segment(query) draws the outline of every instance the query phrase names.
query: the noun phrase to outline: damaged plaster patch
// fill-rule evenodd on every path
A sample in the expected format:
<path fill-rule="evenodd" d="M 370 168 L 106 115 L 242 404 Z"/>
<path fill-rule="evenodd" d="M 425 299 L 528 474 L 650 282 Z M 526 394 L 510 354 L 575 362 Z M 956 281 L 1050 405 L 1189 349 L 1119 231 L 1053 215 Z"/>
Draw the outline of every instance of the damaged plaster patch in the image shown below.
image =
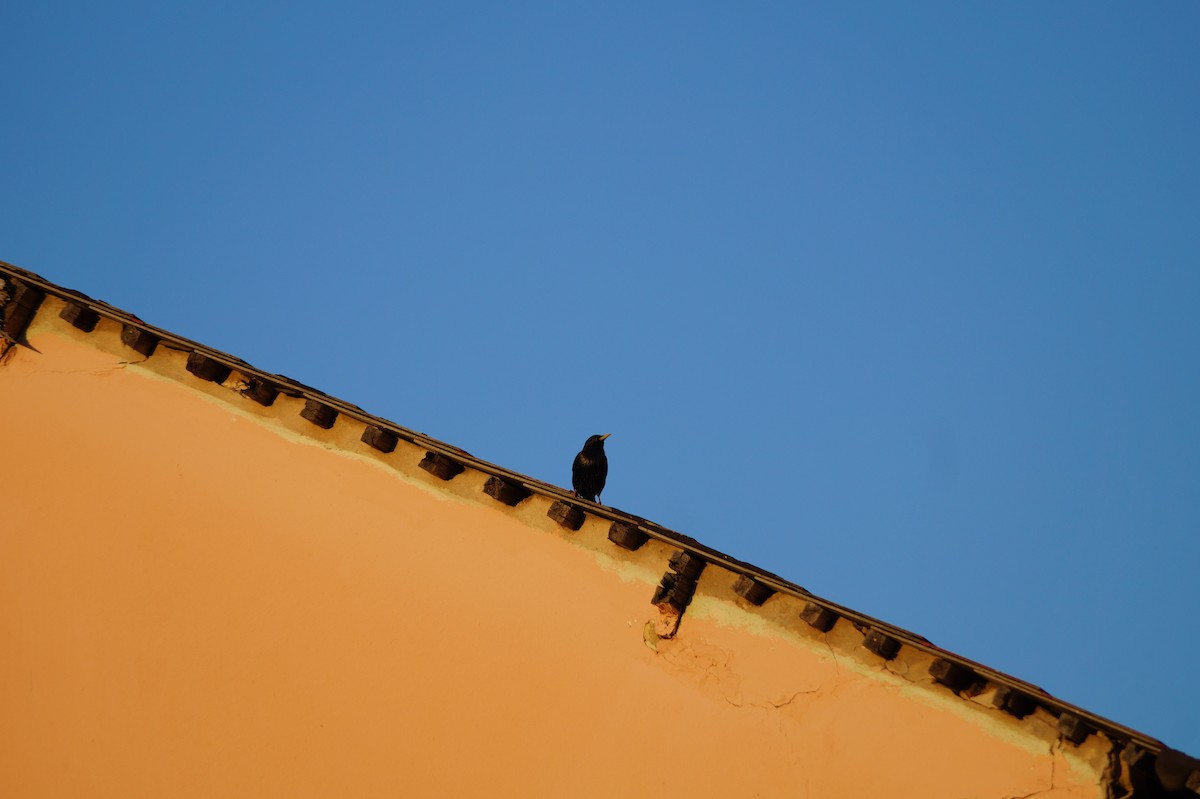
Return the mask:
<path fill-rule="evenodd" d="M 662 637 L 657 633 L 656 626 L 653 621 L 647 621 L 643 628 L 643 640 L 647 647 L 656 653 L 659 651 L 658 644 Z"/>
<path fill-rule="evenodd" d="M 775 711 L 792 705 L 803 696 L 813 697 L 831 689 L 827 686 L 783 687 L 770 680 L 757 684 L 753 675 L 741 673 L 735 666 L 737 652 L 707 642 L 664 638 L 657 635 L 651 622 L 646 622 L 644 636 L 647 645 L 659 655 L 676 677 L 692 684 L 701 690 L 733 707 L 769 711 Z"/>
<path fill-rule="evenodd" d="M 732 603 L 709 596 L 697 592 L 687 612 L 694 617 L 706 619 L 722 626 L 742 629 L 761 637 L 773 639 L 780 637 L 791 638 L 795 635 L 786 628 L 765 618 L 761 614 L 750 612 Z"/>
<path fill-rule="evenodd" d="M 1081 781 L 1080 777 L 1091 777 L 1091 771 L 1086 771 L 1081 775 L 1072 765 L 1068 753 L 1060 741 L 1049 745 L 1048 752 L 1050 758 L 1047 767 L 1049 773 L 1046 778 L 1049 786 L 1026 794 L 1006 796 L 1005 799 L 1033 799 L 1037 797 L 1078 796 L 1081 788 L 1092 789 L 1092 785 L 1085 781 Z M 1064 764 L 1068 766 L 1070 783 L 1063 785 L 1059 784 L 1060 777 L 1059 770 L 1060 757 Z"/>
<path fill-rule="evenodd" d="M 678 631 L 682 618 L 682 613 L 668 604 L 656 606 L 657 613 L 653 621 L 648 623 L 653 624 L 656 634 L 661 638 L 673 638 Z"/>
<path fill-rule="evenodd" d="M 887 662 L 882 666 L 868 664 L 848 654 L 839 655 L 834 644 L 823 635 L 816 637 L 805 636 L 727 601 L 697 594 L 689 608 L 688 615 L 725 627 L 740 629 L 761 637 L 790 643 L 813 653 L 821 659 L 849 672 L 879 681 L 896 690 L 904 697 L 948 713 L 984 731 L 989 735 L 1032 754 L 1045 756 L 1047 743 L 1029 730 L 1026 722 L 1015 723 L 1001 711 L 983 706 L 948 692 L 932 689 L 932 679 L 915 680 L 908 673 L 908 667 Z M 1069 749 L 1058 749 L 1057 753 L 1071 770 L 1073 779 L 1084 774 L 1093 783 L 1100 778 L 1101 769 L 1081 754 Z"/>

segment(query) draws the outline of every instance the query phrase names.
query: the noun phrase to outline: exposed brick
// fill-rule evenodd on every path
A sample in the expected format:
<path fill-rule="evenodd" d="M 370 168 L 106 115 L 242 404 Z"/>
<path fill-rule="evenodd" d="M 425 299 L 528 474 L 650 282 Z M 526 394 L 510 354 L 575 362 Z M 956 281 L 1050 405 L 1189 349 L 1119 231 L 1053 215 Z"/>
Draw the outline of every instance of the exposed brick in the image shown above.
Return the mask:
<path fill-rule="evenodd" d="M 581 508 L 565 501 L 560 500 L 551 504 L 547 516 L 564 528 L 574 531 L 580 530 L 585 518 L 585 514 Z"/>
<path fill-rule="evenodd" d="M 361 437 L 362 441 L 372 447 L 384 453 L 389 453 L 395 450 L 398 442 L 398 437 L 395 433 L 373 425 L 367 425 Z"/>
<path fill-rule="evenodd" d="M 900 647 L 900 641 L 876 629 L 870 629 L 863 639 L 863 646 L 870 651 L 886 660 L 891 660 L 898 654 Z"/>
<path fill-rule="evenodd" d="M 761 605 L 775 593 L 774 589 L 746 575 L 740 575 L 733 587 L 733 591 L 739 596 L 754 605 Z"/>
<path fill-rule="evenodd" d="M 638 549 L 648 540 L 649 536 L 634 525 L 621 522 L 613 522 L 608 533 L 608 539 L 615 544 L 627 550 L 634 551 Z"/>
<path fill-rule="evenodd" d="M 250 377 L 248 387 L 242 391 L 243 395 L 264 406 L 272 406 L 279 393 L 279 388 L 271 382 L 259 377 Z"/>
<path fill-rule="evenodd" d="M 67 301 L 59 316 L 76 328 L 84 332 L 93 332 L 100 318 L 97 312 L 82 305 Z"/>
<path fill-rule="evenodd" d="M 1094 730 L 1087 722 L 1069 713 L 1064 713 L 1058 717 L 1057 729 L 1065 740 L 1077 745 L 1087 738 Z"/>
<path fill-rule="evenodd" d="M 1036 707 L 1036 703 L 1028 694 L 1008 686 L 1002 686 L 996 692 L 993 698 L 993 704 L 998 708 L 1018 718 L 1023 718 L 1033 712 Z"/>
<path fill-rule="evenodd" d="M 976 682 L 977 676 L 973 671 L 948 659 L 938 658 L 930 665 L 930 674 L 934 680 L 956 692 L 960 692 Z"/>
<path fill-rule="evenodd" d="M 497 476 L 493 476 L 488 479 L 483 488 L 484 493 L 508 506 L 514 506 L 529 497 L 531 492 L 523 486 Z"/>
<path fill-rule="evenodd" d="M 697 554 L 682 550 L 678 550 L 669 558 L 669 567 L 676 572 L 693 580 L 698 579 L 708 562 Z"/>
<path fill-rule="evenodd" d="M 800 614 L 801 619 L 814 628 L 822 632 L 828 632 L 836 623 L 838 615 L 831 610 L 813 602 L 808 602 Z"/>
<path fill-rule="evenodd" d="M 232 371 L 230 367 L 218 361 L 199 352 L 191 352 L 188 358 L 186 367 L 189 372 L 204 380 L 220 384 L 226 380 Z"/>
<path fill-rule="evenodd" d="M 332 427 L 338 415 L 337 411 L 331 407 L 312 399 L 308 399 L 303 410 L 301 412 L 301 417 L 321 428 L 328 429 Z"/>
<path fill-rule="evenodd" d="M 21 340 L 29 324 L 35 315 L 44 298 L 44 292 L 16 280 L 9 280 L 7 292 L 8 300 L 0 311 L 0 330 L 13 340 Z"/>
<path fill-rule="evenodd" d="M 696 585 L 695 580 L 673 571 L 667 571 L 664 575 L 652 598 L 652 604 L 659 607 L 667 605 L 682 613 L 691 601 Z"/>
<path fill-rule="evenodd" d="M 153 354 L 159 342 L 159 338 L 151 333 L 135 326 L 126 324 L 122 326 L 121 339 L 124 344 L 144 356 L 148 357 Z"/>
<path fill-rule="evenodd" d="M 444 481 L 450 480 L 465 471 L 465 467 L 441 453 L 427 452 L 418 465 L 424 470 Z"/>

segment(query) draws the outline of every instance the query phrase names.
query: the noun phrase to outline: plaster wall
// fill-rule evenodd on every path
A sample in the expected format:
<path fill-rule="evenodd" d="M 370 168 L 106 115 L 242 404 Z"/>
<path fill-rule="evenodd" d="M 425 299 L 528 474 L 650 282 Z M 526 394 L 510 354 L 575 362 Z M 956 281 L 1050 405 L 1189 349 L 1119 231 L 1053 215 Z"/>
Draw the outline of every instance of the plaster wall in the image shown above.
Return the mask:
<path fill-rule="evenodd" d="M 596 518 L 573 534 L 550 522 L 538 497 L 509 509 L 479 493 L 485 476 L 470 471 L 446 484 L 416 468 L 421 453 L 405 444 L 386 456 L 357 443 L 363 426 L 343 417 L 327 432 L 298 419 L 300 401 L 282 396 L 268 409 L 185 373 L 182 354 L 161 350 L 148 360 L 121 348 L 112 322 L 86 335 L 63 324 L 50 298 L 27 335 L 34 349 L 12 348 L 0 369 L 0 797 L 644 796 L 935 797 L 1099 797 L 1103 752 L 1071 753 L 993 710 L 913 680 L 902 664 L 846 654 L 836 636 L 796 634 L 783 616 L 739 605 L 710 566 L 675 639 L 658 639 L 647 627 L 657 613 L 648 602 L 671 550 L 654 541 L 633 554 L 612 548 Z"/>

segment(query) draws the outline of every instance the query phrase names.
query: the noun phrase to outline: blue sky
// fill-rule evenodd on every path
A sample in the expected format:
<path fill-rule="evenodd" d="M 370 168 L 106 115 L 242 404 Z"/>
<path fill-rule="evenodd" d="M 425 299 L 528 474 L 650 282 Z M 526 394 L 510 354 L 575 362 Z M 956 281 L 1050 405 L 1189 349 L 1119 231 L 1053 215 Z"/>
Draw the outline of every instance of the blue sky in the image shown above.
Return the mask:
<path fill-rule="evenodd" d="M 1200 6 L 1194 3 L 612 4 L 207 3 L 200 6 L 123 2 L 7 4 L 0 10 L 0 258 L 536 478 L 568 486 L 570 460 L 589 433 L 612 432 L 606 503 L 651 519 L 1164 741 L 1200 755 L 1196 612 L 1200 605 L 1200 146 Z"/>

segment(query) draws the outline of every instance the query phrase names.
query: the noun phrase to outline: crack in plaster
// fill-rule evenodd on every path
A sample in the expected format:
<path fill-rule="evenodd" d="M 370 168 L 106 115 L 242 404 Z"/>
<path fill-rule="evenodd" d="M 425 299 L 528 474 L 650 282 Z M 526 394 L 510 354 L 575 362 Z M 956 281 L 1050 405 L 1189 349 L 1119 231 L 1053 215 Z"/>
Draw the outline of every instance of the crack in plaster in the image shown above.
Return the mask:
<path fill-rule="evenodd" d="M 798 697 L 805 695 L 813 695 L 821 693 L 821 689 L 817 689 L 796 691 L 788 698 L 778 702 L 770 700 L 765 704 L 754 702 L 735 702 L 727 696 L 724 697 L 726 702 L 734 707 L 740 708 L 751 707 L 765 710 L 780 709 L 794 703 Z"/>
<path fill-rule="evenodd" d="M 821 639 L 829 652 L 835 668 L 836 673 L 840 676 L 842 675 L 841 660 L 837 654 L 828 638 L 827 634 L 821 633 Z"/>
<path fill-rule="evenodd" d="M 224 397 L 213 396 L 145 366 L 146 359 L 119 362 L 100 370 L 47 371 L 47 374 L 89 374 L 102 376 L 125 370 L 186 390 L 238 417 L 252 422 L 294 443 L 331 450 L 344 457 L 367 463 L 443 501 L 469 501 L 417 481 L 395 467 L 336 445 L 293 431 L 274 418 L 266 418 L 243 411 Z M 793 705 L 802 696 L 820 694 L 825 688 L 796 691 L 785 699 L 762 702 L 746 701 L 742 691 L 742 679 L 730 670 L 731 653 L 719 649 L 720 657 L 715 657 L 675 640 L 672 646 L 659 648 L 658 643 L 671 640 L 647 637 L 646 645 L 686 672 L 691 671 L 700 686 L 714 688 L 726 703 L 734 707 L 778 710 Z M 720 624 L 737 627 L 768 637 L 780 636 L 794 643 L 806 645 L 802 636 L 760 617 L 733 614 L 719 602 L 698 597 L 693 611 Z M 844 664 L 851 673 L 873 672 L 888 679 L 888 688 L 908 693 L 924 683 L 911 677 L 907 663 L 902 670 L 889 662 L 873 668 L 839 656 L 828 636 L 822 634 L 820 644 L 811 639 L 807 645 L 827 652 L 839 676 L 845 676 Z M 649 573 L 644 566 L 618 557 L 600 556 L 595 560 L 625 581 L 656 582 L 658 575 Z M 1030 799 L 1064 789 L 1058 786 L 1057 759 L 1060 754 L 1070 763 L 1071 753 L 1062 751 L 1061 744 L 1050 748 L 1050 787 L 1008 799 Z M 0 364 L 8 362 L 15 347 L 11 342 L 0 341 Z M 1000 737 L 1012 740 L 1017 736 L 1001 733 Z M 935 697 L 925 696 L 921 698 L 941 704 Z M 841 685 L 840 680 L 829 688 L 836 691 Z M 955 701 L 955 712 L 964 712 Z"/>
<path fill-rule="evenodd" d="M 1056 742 L 1049 745 L 1048 750 L 1050 757 L 1049 770 L 1049 787 L 1041 789 L 1022 795 L 1010 795 L 1003 799 L 1030 799 L 1034 797 L 1045 796 L 1063 789 L 1057 785 L 1057 763 L 1059 754 L 1065 754 L 1062 749 L 1061 742 Z M 1064 790 L 1070 790 L 1069 786 Z"/>
<path fill-rule="evenodd" d="M 1030 753 L 1045 755 L 1046 741 L 1030 731 L 1028 724 L 1019 727 L 1001 710 L 931 689 L 934 680 L 913 673 L 912 664 L 906 664 L 901 668 L 886 661 L 882 666 L 860 661 L 851 654 L 840 654 L 826 635 L 811 637 L 800 635 L 770 620 L 746 614 L 731 604 L 698 594 L 689 609 L 689 616 L 706 619 L 719 625 L 738 628 L 763 637 L 780 637 L 832 661 L 840 678 L 851 674 L 868 675 L 881 682 L 889 690 L 894 690 L 921 703 L 941 708 L 983 729 L 990 735 Z M 1081 774 L 1094 774 L 1097 781 L 1100 773 L 1084 754 L 1061 749 L 1055 750 L 1076 777 Z M 847 682 L 843 679 L 833 681 L 825 690 L 832 692 L 840 690 Z M 1064 790 L 1055 786 L 1048 790 Z M 1092 778 L 1082 778 L 1090 782 Z"/>
<path fill-rule="evenodd" d="M 145 359 L 135 361 L 120 361 L 108 367 L 88 370 L 54 370 L 48 369 L 38 370 L 37 374 L 44 375 L 84 375 L 104 377 L 123 370 L 129 366 L 143 363 Z"/>
<path fill-rule="evenodd" d="M 746 698 L 746 693 L 762 695 L 745 687 L 743 677 L 732 672 L 733 652 L 714 647 L 705 652 L 677 640 L 667 646 L 670 637 L 653 635 L 653 622 L 647 622 L 646 645 L 681 670 L 681 676 L 693 678 L 699 687 L 719 693 L 726 704 L 738 709 L 751 708 L 769 712 L 795 706 L 801 697 L 837 692 L 848 684 L 840 678 L 828 685 L 756 701 Z M 109 376 L 119 371 L 130 371 L 193 393 L 236 417 L 247 420 L 292 442 L 333 451 L 341 456 L 366 463 L 426 492 L 442 502 L 448 500 L 475 504 L 414 479 L 396 467 L 369 456 L 294 431 L 274 417 L 266 417 L 244 411 L 227 397 L 219 397 L 197 389 L 178 379 L 155 371 L 152 366 L 144 366 L 149 356 L 137 360 L 119 361 L 107 367 L 93 370 L 45 370 L 42 374 L 86 374 L 96 376 Z M 826 651 L 839 678 L 870 671 L 887 682 L 881 687 L 917 695 L 913 689 L 926 687 L 932 680 L 917 679 L 910 674 L 910 664 L 887 661 L 874 667 L 861 663 L 852 656 L 840 656 L 826 634 L 806 637 L 767 619 L 719 610 L 715 606 L 705 607 L 707 617 L 719 624 L 743 628 L 763 636 L 779 637 L 792 643 Z M 623 581 L 652 584 L 658 581 L 659 573 L 642 563 L 631 562 L 621 552 L 613 556 L 593 551 L 596 562 Z M 1060 769 L 1057 763 L 1059 756 L 1073 772 L 1072 753 L 1061 742 L 1050 745 L 1049 786 L 1023 795 L 1009 795 L 1003 799 L 1032 799 L 1071 791 L 1071 785 L 1057 786 Z M 16 345 L 0 338 L 0 365 L 11 362 Z M 781 733 L 790 739 L 791 735 L 783 726 L 798 710 L 774 715 Z M 234 390 L 245 384 L 235 380 L 222 386 Z M 936 704 L 943 703 L 922 693 L 921 698 Z M 804 785 L 806 796 L 809 789 L 807 780 Z M 792 757 L 799 763 L 798 751 Z M 961 700 L 953 700 L 956 709 Z"/>
<path fill-rule="evenodd" d="M 825 693 L 825 687 L 797 690 L 787 695 L 765 698 L 757 701 L 746 697 L 748 693 L 762 695 L 768 691 L 747 689 L 741 676 L 735 673 L 732 666 L 733 652 L 713 646 L 698 647 L 676 640 L 672 646 L 659 648 L 658 644 L 669 639 L 655 638 L 650 641 L 651 623 L 646 624 L 647 645 L 679 670 L 680 676 L 688 678 L 701 688 L 719 695 L 724 702 L 735 708 L 753 708 L 766 711 L 779 710 L 795 704 L 800 697 Z"/>

